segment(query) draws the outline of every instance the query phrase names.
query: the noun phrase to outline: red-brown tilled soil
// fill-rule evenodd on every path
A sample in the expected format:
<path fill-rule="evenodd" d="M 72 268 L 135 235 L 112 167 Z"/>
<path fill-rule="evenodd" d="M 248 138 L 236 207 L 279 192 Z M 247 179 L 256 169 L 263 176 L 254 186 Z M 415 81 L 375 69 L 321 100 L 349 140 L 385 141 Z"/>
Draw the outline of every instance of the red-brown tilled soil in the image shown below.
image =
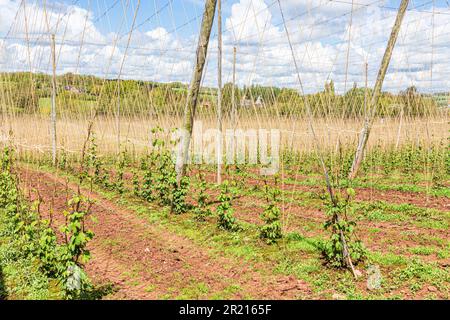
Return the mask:
<path fill-rule="evenodd" d="M 97 193 L 82 188 L 81 193 L 95 202 L 91 209 L 92 214 L 86 225 L 96 234 L 89 246 L 92 258 L 86 267 L 88 274 L 95 284 L 112 284 L 114 292 L 105 298 L 112 299 L 146 299 L 173 298 L 182 293 L 182 289 L 202 284 L 207 285 L 207 292 L 199 293 L 198 298 L 207 298 L 225 291 L 233 284 L 236 289 L 226 296 L 227 298 L 286 299 L 309 298 L 312 292 L 306 283 L 293 277 L 272 274 L 270 267 L 256 271 L 250 263 L 233 261 L 222 256 L 211 256 L 206 249 L 185 238 L 137 216 L 135 212 L 127 209 Z M 22 187 L 27 190 L 26 194 L 34 201 L 40 195 L 42 202 L 40 211 L 42 216 L 47 217 L 52 213 L 53 225 L 55 230 L 65 221 L 62 212 L 67 208 L 66 204 L 67 198 L 77 191 L 77 186 L 56 175 L 22 168 L 19 172 Z"/>

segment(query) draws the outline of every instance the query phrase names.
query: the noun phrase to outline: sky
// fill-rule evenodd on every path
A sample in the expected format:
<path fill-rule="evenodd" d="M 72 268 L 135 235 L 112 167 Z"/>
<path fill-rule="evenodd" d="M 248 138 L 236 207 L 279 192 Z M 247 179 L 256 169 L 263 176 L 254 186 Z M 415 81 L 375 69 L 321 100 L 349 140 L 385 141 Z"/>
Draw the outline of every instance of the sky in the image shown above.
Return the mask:
<path fill-rule="evenodd" d="M 110 78 L 137 79 L 167 82 L 178 81 L 188 83 L 192 72 L 195 52 L 204 4 L 201 0 L 35 0 L 0 0 L 0 71 L 32 71 L 50 73 L 50 33 L 56 33 L 57 73 L 73 72 Z M 365 80 L 365 64 L 368 64 L 368 83 L 373 86 L 399 4 L 401 0 L 281 0 L 281 5 L 297 62 L 304 93 L 322 90 L 326 81 L 333 80 L 338 92 L 344 92 L 356 84 L 363 87 Z M 233 46 L 237 49 L 236 76 L 238 86 L 257 84 L 300 89 L 278 2 L 273 0 L 222 0 L 223 32 L 223 83 L 229 82 L 232 78 Z M 413 84 L 424 92 L 450 91 L 450 0 L 417 0 L 410 2 L 385 82 L 384 90 L 397 92 Z M 203 84 L 209 86 L 217 86 L 217 19 L 213 28 Z"/>

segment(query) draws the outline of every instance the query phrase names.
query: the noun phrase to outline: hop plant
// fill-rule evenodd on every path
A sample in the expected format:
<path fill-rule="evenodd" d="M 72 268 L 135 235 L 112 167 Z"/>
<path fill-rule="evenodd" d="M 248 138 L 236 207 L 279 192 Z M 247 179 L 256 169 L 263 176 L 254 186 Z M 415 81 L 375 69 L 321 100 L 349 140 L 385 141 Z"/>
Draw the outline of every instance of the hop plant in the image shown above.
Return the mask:
<path fill-rule="evenodd" d="M 86 245 L 93 239 L 94 233 L 90 230 L 86 229 L 85 224 L 85 219 L 90 213 L 90 209 L 92 202 L 79 194 L 69 200 L 68 205 L 70 209 L 64 212 L 66 219 L 66 224 L 62 226 L 60 230 L 63 234 L 65 239 L 65 244 L 59 248 L 59 276 L 62 280 L 65 286 L 66 296 L 70 298 L 78 296 L 82 291 L 90 285 L 87 277 L 82 268 L 84 264 L 90 260 L 91 255 Z M 77 286 L 73 286 L 74 276 L 76 276 L 78 284 Z"/>
<path fill-rule="evenodd" d="M 153 177 L 152 170 L 151 168 L 147 168 L 144 174 L 143 179 L 142 190 L 141 188 L 140 196 L 144 199 L 149 202 L 151 202 L 155 200 L 154 191 L 155 186 Z"/>
<path fill-rule="evenodd" d="M 102 160 L 98 155 L 98 144 L 97 146 L 95 135 L 91 135 L 89 146 L 87 153 L 86 162 L 86 170 L 93 170 L 93 181 L 98 184 L 102 185 L 106 187 L 110 187 L 109 179 L 109 175 L 103 168 L 104 164 Z"/>
<path fill-rule="evenodd" d="M 171 190 L 176 182 L 176 173 L 173 165 L 171 161 L 170 155 L 168 151 L 163 151 L 161 154 L 159 163 L 157 167 L 157 174 L 155 178 L 155 189 L 158 195 L 158 198 L 161 205 L 170 206 L 172 203 L 171 194 Z"/>
<path fill-rule="evenodd" d="M 260 228 L 260 237 L 266 240 L 267 244 L 271 244 L 276 243 L 278 239 L 282 238 L 282 233 L 280 219 L 281 212 L 277 204 L 278 202 L 278 197 L 281 193 L 278 188 L 269 188 L 266 184 L 266 191 L 268 204 L 260 218 L 266 223 Z"/>
<path fill-rule="evenodd" d="M 172 200 L 171 209 L 172 213 L 179 214 L 185 213 L 188 209 L 188 206 L 186 202 L 186 196 L 189 190 L 189 186 L 190 182 L 189 177 L 185 176 L 181 179 L 180 184 L 178 184 L 175 178 L 173 182 L 172 181 L 173 186 L 172 191 Z"/>
<path fill-rule="evenodd" d="M 141 196 L 141 185 L 138 173 L 134 170 L 133 171 L 133 178 L 132 182 L 133 184 L 133 194 L 139 197 Z"/>
<path fill-rule="evenodd" d="M 61 151 L 58 163 L 58 167 L 62 170 L 66 170 L 68 166 L 67 152 L 66 152 L 64 148 Z"/>
<path fill-rule="evenodd" d="M 64 241 L 58 243 L 56 234 L 51 225 L 51 220 L 42 220 L 39 209 L 41 198 L 35 201 L 31 207 L 26 202 L 18 186 L 18 180 L 12 170 L 12 161 L 11 150 L 6 150 L 0 156 L 1 171 L 0 176 L 0 208 L 7 223 L 5 231 L 12 236 L 20 247 L 20 253 L 33 259 L 42 273 L 48 277 L 57 279 L 62 286 L 64 297 L 69 299 L 78 298 L 91 286 L 88 278 L 83 269 L 83 265 L 90 259 L 90 254 L 87 248 L 88 243 L 95 235 L 85 227 L 85 218 L 89 215 L 92 202 L 80 195 L 80 192 L 67 203 L 68 208 L 64 213 L 66 219 L 60 230 Z"/>
<path fill-rule="evenodd" d="M 2 171 L 11 171 L 12 164 L 13 160 L 13 153 L 11 148 L 7 147 L 6 146 L 3 150 L 3 152 L 1 158 L 1 167 Z"/>
<path fill-rule="evenodd" d="M 350 188 L 347 191 L 347 195 L 344 200 L 337 196 L 336 203 L 331 203 L 328 205 L 327 214 L 330 218 L 324 223 L 324 228 L 331 231 L 330 239 L 319 243 L 319 247 L 325 260 L 330 266 L 339 268 L 347 266 L 349 257 L 355 265 L 365 259 L 366 255 L 366 250 L 361 241 L 355 238 L 354 230 L 356 225 L 355 221 L 348 221 L 346 216 L 354 211 L 352 200 L 355 194 L 354 190 Z"/>
<path fill-rule="evenodd" d="M 224 181 L 221 186 L 221 192 L 218 198 L 218 200 L 220 203 L 217 208 L 218 218 L 218 227 L 225 230 L 234 230 L 236 227 L 236 221 L 233 215 L 233 210 L 231 202 L 232 198 L 231 193 L 229 187 L 228 181 Z"/>
<path fill-rule="evenodd" d="M 204 178 L 204 176 L 200 171 L 199 174 L 199 181 L 200 179 L 199 188 L 200 188 L 199 193 L 197 200 L 197 205 L 194 211 L 195 216 L 198 221 L 204 221 L 206 217 L 211 215 L 211 210 L 209 209 L 207 204 L 208 196 L 206 192 L 206 182 Z"/>
<path fill-rule="evenodd" d="M 128 162 L 127 155 L 127 151 L 125 150 L 123 151 L 122 151 L 119 157 L 117 164 L 117 171 L 116 176 L 115 189 L 120 193 L 118 194 L 122 194 L 125 192 L 124 175 L 124 171 L 126 166 Z"/>

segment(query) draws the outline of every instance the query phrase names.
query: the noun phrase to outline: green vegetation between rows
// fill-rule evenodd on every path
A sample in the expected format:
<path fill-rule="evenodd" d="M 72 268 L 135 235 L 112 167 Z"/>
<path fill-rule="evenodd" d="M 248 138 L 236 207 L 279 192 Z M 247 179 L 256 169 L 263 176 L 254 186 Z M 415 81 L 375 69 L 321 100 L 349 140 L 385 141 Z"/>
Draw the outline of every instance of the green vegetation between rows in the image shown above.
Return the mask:
<path fill-rule="evenodd" d="M 39 197 L 31 206 L 24 197 L 18 185 L 18 178 L 15 173 L 12 149 L 6 147 L 1 155 L 0 192 L 0 298 L 5 299 L 87 299 L 101 297 L 103 289 L 97 289 L 93 287 L 83 269 L 84 264 L 90 259 L 90 254 L 86 247 L 87 243 L 93 238 L 93 233 L 85 228 L 84 219 L 89 213 L 89 200 L 79 194 L 68 201 L 66 210 L 60 213 L 65 217 L 65 222 L 59 226 L 51 219 L 46 219 L 42 217 L 40 210 L 41 203 Z M 62 240 L 58 240 L 57 235 L 61 236 Z"/>
<path fill-rule="evenodd" d="M 440 238 L 427 239 L 421 238 L 419 242 L 436 244 L 411 248 L 411 252 L 415 252 L 412 257 L 407 252 L 395 253 L 383 251 L 367 251 L 367 261 L 359 268 L 363 269 L 372 265 L 378 265 L 382 272 L 382 289 L 371 291 L 364 289 L 365 284 L 354 280 L 349 272 L 341 272 L 325 266 L 320 248 L 321 237 L 306 237 L 298 232 L 291 232 L 284 235 L 275 246 L 266 244 L 259 239 L 260 228 L 254 224 L 241 221 L 235 221 L 239 226 L 239 232 L 224 232 L 217 228 L 214 212 L 200 221 L 194 210 L 181 215 L 170 214 L 170 207 L 162 207 L 156 203 L 150 203 L 134 195 L 131 190 L 120 195 L 115 191 L 98 185 L 95 190 L 107 199 L 135 212 L 138 216 L 165 232 L 172 232 L 187 237 L 206 250 L 211 258 L 224 255 L 237 263 L 241 263 L 242 259 L 263 274 L 270 273 L 292 275 L 307 282 L 313 289 L 312 296 L 297 297 L 307 299 L 314 298 L 328 298 L 337 293 L 348 299 L 399 299 L 406 298 L 406 292 L 414 293 L 432 286 L 447 298 L 450 279 L 449 273 L 435 262 L 426 262 L 420 258 L 439 251 L 441 258 L 448 257 L 450 246 L 448 240 Z M 181 299 L 212 298 L 227 299 L 232 292 L 215 293 L 211 296 L 205 286 L 187 286 L 181 295 L 168 294 L 160 298 L 169 299 Z M 74 182 L 78 179 L 68 172 L 60 173 Z M 436 298 L 436 292 L 426 293 L 427 298 Z M 202 181 L 193 182 L 193 188 L 198 188 Z M 406 207 L 413 211 L 421 209 L 411 207 Z M 263 265 L 270 265 L 274 267 L 266 269 Z M 53 168 L 47 167 L 47 171 L 54 172 Z M 231 284 L 238 291 L 240 286 Z M 394 206 L 399 211 L 405 210 Z M 411 234 L 404 237 L 410 238 Z"/>
<path fill-rule="evenodd" d="M 218 187 L 207 184 L 203 174 L 194 175 L 177 185 L 170 157 L 160 141 L 156 141 L 155 149 L 139 161 L 124 150 L 113 165 L 97 154 L 95 138 L 91 137 L 83 164 L 71 161 L 60 161 L 60 169 L 75 182 L 74 171 L 85 177 L 83 185 L 87 187 L 94 183 L 97 192 L 131 210 L 143 218 L 165 230 L 186 236 L 205 248 L 212 255 L 224 254 L 238 260 L 243 258 L 256 267 L 263 262 L 276 267 L 272 270 L 258 270 L 262 272 L 277 272 L 293 275 L 308 282 L 314 289 L 314 293 L 321 297 L 329 297 L 331 293 L 337 291 L 352 299 L 369 298 L 403 298 L 406 290 L 414 294 L 428 286 L 435 288 L 441 297 L 448 297 L 449 273 L 435 261 L 426 261 L 421 258 L 434 255 L 439 259 L 448 258 L 448 241 L 439 237 L 432 240 L 439 242 L 437 246 L 422 245 L 431 241 L 422 239 L 422 244 L 407 250 L 395 250 L 389 247 L 395 245 L 386 239 L 387 248 L 390 252 L 364 249 L 353 236 L 356 221 L 369 221 L 398 222 L 412 224 L 419 228 L 442 230 L 448 229 L 449 213 L 403 204 L 396 205 L 380 201 L 372 202 L 353 202 L 353 191 L 350 187 L 343 193 L 338 209 L 346 218 L 346 223 L 337 225 L 330 219 L 327 224 L 336 230 L 322 230 L 323 221 L 304 225 L 320 231 L 316 236 L 305 236 L 302 231 L 280 234 L 279 197 L 285 202 L 299 203 L 306 208 L 317 206 L 330 214 L 335 208 L 327 207 L 327 201 L 321 192 L 279 192 L 277 184 L 263 187 L 246 187 L 244 177 L 248 177 L 250 168 L 244 165 L 234 169 L 235 178 Z M 368 158 L 380 159 L 378 169 L 381 174 L 384 170 L 383 163 L 392 163 L 390 170 L 406 179 L 428 171 L 422 165 L 428 161 L 434 165 L 439 179 L 431 179 L 437 190 L 444 188 L 448 173 L 446 166 L 448 154 L 438 152 L 439 146 L 426 152 L 419 148 L 396 150 L 404 154 L 409 167 L 406 171 L 394 161 L 385 161 L 390 158 L 388 153 L 370 154 Z M 381 290 L 367 291 L 360 281 L 354 280 L 348 272 L 337 271 L 343 264 L 339 242 L 333 240 L 333 234 L 342 229 L 348 236 L 353 261 L 362 263 L 357 268 L 368 268 L 376 263 L 381 268 L 384 276 Z M 235 216 L 234 202 L 236 198 L 244 195 L 261 200 L 259 205 L 262 209 L 261 224 L 255 224 L 239 220 Z M 343 170 L 335 172 L 335 186 L 348 187 L 340 176 L 345 176 L 345 161 L 337 162 Z M 217 198 L 210 199 L 205 191 L 206 187 L 218 194 Z M 207 294 L 207 289 L 191 288 L 193 292 Z M 311 173 L 315 167 L 312 155 L 309 159 Z M 381 231 L 374 227 L 368 230 L 376 236 Z M 433 288 L 426 296 L 432 299 L 436 294 Z M 192 195 L 197 206 L 187 199 L 188 192 Z M 45 161 L 38 166 L 42 170 L 45 166 Z M 331 232 L 331 239 L 324 237 Z M 132 167 L 132 178 L 128 175 Z M 338 161 L 332 158 L 326 161 Z M 191 189 L 198 190 L 192 194 Z"/>

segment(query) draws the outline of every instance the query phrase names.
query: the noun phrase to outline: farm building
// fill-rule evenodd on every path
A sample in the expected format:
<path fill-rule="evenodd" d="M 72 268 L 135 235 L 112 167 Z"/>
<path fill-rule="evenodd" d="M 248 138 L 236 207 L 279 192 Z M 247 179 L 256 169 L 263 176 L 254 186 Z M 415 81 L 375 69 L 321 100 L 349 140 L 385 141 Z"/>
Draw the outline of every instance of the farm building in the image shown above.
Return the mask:
<path fill-rule="evenodd" d="M 244 108 L 251 108 L 253 105 L 258 108 L 263 106 L 264 104 L 264 102 L 261 96 L 258 96 L 255 102 L 253 99 L 249 99 L 245 97 L 242 98 L 240 102 L 240 106 Z"/>

